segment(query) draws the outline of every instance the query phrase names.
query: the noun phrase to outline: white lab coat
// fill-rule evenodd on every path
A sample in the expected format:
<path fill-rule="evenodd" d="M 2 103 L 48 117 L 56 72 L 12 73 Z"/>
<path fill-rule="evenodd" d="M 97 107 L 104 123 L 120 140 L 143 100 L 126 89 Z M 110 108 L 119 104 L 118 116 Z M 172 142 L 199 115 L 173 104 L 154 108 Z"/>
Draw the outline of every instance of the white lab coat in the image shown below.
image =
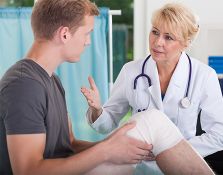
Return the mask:
<path fill-rule="evenodd" d="M 134 80 L 136 76 L 140 74 L 144 60 L 139 60 L 130 62 L 124 65 L 113 87 L 109 100 L 104 104 L 101 116 L 92 124 L 91 123 L 90 111 L 88 111 L 87 116 L 89 122 L 93 128 L 102 133 L 110 132 L 111 131 L 118 126 L 119 122 L 125 114 L 129 111 L 130 107 L 132 108 L 132 112 L 136 113 L 139 108 L 143 109 L 154 108 L 154 107 L 164 112 L 179 129 L 184 136 L 203 157 L 223 149 L 223 100 L 217 76 L 213 69 L 195 59 L 191 58 L 192 66 L 192 73 L 189 92 L 188 96 L 192 104 L 187 109 L 183 108 L 180 104 L 181 99 L 185 97 L 186 90 L 189 76 L 189 62 L 185 53 L 182 54 L 169 83 L 164 99 L 162 102 L 159 78 L 156 63 L 151 56 L 145 67 L 145 72 L 150 78 L 153 85 L 149 87 L 147 80 L 144 78 L 138 78 L 136 92 L 133 88 Z M 207 133 L 195 137 L 196 131 L 197 117 L 201 109 L 201 123 L 202 129 Z M 149 104 L 149 99 L 151 99 Z"/>

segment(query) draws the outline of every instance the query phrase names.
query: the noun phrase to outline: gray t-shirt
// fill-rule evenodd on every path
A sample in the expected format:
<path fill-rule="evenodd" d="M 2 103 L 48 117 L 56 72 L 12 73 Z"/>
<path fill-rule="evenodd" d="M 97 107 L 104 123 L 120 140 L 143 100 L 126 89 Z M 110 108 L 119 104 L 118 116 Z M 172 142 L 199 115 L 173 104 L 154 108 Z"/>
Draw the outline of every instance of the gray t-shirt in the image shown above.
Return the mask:
<path fill-rule="evenodd" d="M 46 142 L 44 154 L 44 158 L 57 158 L 66 157 L 73 154 L 69 137 L 68 121 L 64 90 L 58 77 L 54 74 L 50 77 L 45 70 L 32 60 L 25 59 L 18 62 L 7 71 L 0 82 L 0 174 L 12 174 L 12 172 L 8 153 L 6 137 L 7 135 L 22 134 L 29 134 L 46 133 Z"/>

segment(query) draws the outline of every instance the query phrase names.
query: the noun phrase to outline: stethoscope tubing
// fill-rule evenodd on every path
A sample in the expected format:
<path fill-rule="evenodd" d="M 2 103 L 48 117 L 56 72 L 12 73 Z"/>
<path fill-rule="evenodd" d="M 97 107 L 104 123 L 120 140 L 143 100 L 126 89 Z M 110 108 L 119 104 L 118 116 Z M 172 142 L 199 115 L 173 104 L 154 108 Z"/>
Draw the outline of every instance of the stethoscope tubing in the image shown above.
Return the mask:
<path fill-rule="evenodd" d="M 137 81 L 140 77 L 144 77 L 146 78 L 149 85 L 149 88 L 152 84 L 150 77 L 146 74 L 144 73 L 145 69 L 145 66 L 151 56 L 150 54 L 144 61 L 142 67 L 141 73 L 139 75 L 138 74 L 134 80 L 134 85 L 133 89 L 136 90 L 137 86 Z M 185 100 L 186 99 L 188 104 L 190 105 L 190 101 L 188 97 L 189 90 L 190 86 L 192 71 L 192 65 L 191 60 L 188 54 L 186 54 L 189 62 L 189 72 L 187 85 L 185 97 L 182 100 L 182 102 L 181 102 L 183 107 L 184 107 L 183 102 L 183 100 Z"/>
<path fill-rule="evenodd" d="M 137 86 L 137 82 L 138 78 L 142 77 L 146 77 L 149 85 L 150 87 L 152 84 L 150 77 L 144 73 L 145 67 L 145 66 L 147 62 L 151 56 L 150 54 L 144 61 L 143 64 L 141 74 L 140 74 L 137 76 L 136 77 L 134 81 L 134 88 L 135 90 Z"/>
<path fill-rule="evenodd" d="M 185 97 L 188 97 L 188 94 L 190 86 L 191 79 L 192 71 L 192 65 L 191 60 L 188 54 L 186 54 L 188 58 L 189 64 L 189 79 L 188 80 L 186 93 Z"/>

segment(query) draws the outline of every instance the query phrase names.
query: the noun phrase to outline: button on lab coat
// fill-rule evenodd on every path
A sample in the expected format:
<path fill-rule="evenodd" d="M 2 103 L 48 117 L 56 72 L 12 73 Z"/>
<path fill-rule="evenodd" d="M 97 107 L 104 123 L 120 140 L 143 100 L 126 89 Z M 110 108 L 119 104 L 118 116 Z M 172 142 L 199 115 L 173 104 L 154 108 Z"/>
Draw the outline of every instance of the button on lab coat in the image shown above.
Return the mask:
<path fill-rule="evenodd" d="M 223 100 L 216 72 L 211 68 L 195 59 L 191 58 L 192 66 L 192 72 L 188 97 L 189 97 L 191 104 L 188 108 L 183 108 L 179 102 L 185 97 L 189 75 L 189 62 L 185 53 L 182 54 L 172 76 L 163 100 L 162 99 L 159 78 L 156 63 L 151 56 L 146 64 L 145 69 L 145 73 L 150 77 L 152 84 L 150 88 L 146 78 L 139 78 L 137 82 L 137 86 L 136 90 L 133 89 L 135 77 L 141 73 L 144 60 L 139 60 L 130 62 L 124 65 L 114 85 L 109 99 L 103 106 L 103 112 L 95 122 L 91 125 L 91 112 L 87 111 L 87 118 L 92 127 L 99 132 L 104 133 L 109 132 L 116 128 L 122 118 L 129 110 L 131 108 L 133 114 L 138 112 L 138 109 L 143 109 L 156 108 L 164 112 L 179 129 L 184 136 L 203 157 L 223 149 Z M 201 123 L 202 129 L 206 132 L 200 136 L 195 136 L 196 132 L 197 117 L 201 110 Z"/>

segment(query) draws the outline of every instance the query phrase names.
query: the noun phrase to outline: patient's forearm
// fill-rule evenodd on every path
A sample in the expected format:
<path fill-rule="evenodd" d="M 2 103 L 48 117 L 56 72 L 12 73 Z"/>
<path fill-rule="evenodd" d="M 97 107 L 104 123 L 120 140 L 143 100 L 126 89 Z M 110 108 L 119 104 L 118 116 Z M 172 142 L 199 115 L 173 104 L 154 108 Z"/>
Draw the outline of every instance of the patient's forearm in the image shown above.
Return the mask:
<path fill-rule="evenodd" d="M 72 147 L 75 153 L 78 153 L 87 149 L 97 144 L 98 143 L 100 142 L 91 142 L 80 140 L 74 140 L 72 143 Z"/>
<path fill-rule="evenodd" d="M 171 148 L 160 153 L 156 158 L 157 163 L 160 168 L 164 173 L 165 174 L 177 175 L 181 174 L 182 175 L 195 174 L 210 175 L 214 174 L 213 172 L 207 164 L 203 159 L 191 146 L 186 140 L 181 140 L 178 144 Z"/>

